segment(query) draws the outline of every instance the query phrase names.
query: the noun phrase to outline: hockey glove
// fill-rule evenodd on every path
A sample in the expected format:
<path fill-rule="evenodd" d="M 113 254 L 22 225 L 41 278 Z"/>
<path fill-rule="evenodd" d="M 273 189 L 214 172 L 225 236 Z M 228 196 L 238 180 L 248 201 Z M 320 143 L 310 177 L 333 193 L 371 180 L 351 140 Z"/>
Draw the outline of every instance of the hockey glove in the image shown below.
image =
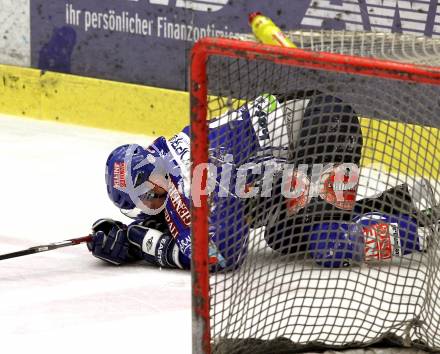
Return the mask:
<path fill-rule="evenodd" d="M 131 224 L 128 228 L 127 233 L 127 238 L 130 244 L 131 253 L 138 258 L 146 260 L 147 262 L 161 267 L 172 268 L 189 268 L 189 263 L 179 251 L 178 246 L 168 230 L 164 230 L 160 225 L 150 219 L 145 220 L 140 220 Z"/>
<path fill-rule="evenodd" d="M 129 255 L 129 243 L 127 239 L 127 229 L 125 225 L 120 222 L 109 219 L 99 219 L 92 225 L 92 241 L 87 243 L 87 247 L 92 253 L 96 257 L 113 264 L 118 265 L 125 263 L 132 259 Z"/>

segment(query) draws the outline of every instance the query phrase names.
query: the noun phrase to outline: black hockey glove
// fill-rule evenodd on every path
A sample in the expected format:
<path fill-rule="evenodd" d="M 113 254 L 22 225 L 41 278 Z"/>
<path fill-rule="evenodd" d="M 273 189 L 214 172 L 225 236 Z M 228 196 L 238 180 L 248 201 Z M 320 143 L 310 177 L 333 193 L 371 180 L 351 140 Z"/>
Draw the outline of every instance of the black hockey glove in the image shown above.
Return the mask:
<path fill-rule="evenodd" d="M 188 268 L 187 264 L 181 262 L 181 256 L 177 245 L 170 233 L 167 226 L 157 218 L 147 217 L 147 218 L 137 220 L 128 226 L 127 238 L 130 243 L 130 251 L 136 258 L 145 259 L 148 263 L 162 267 L 171 268 Z"/>
<path fill-rule="evenodd" d="M 92 225 L 92 241 L 87 243 L 87 247 L 92 253 L 96 257 L 113 264 L 118 265 L 125 263 L 132 259 L 129 254 L 129 243 L 127 237 L 127 227 L 120 222 L 109 219 L 99 219 Z"/>

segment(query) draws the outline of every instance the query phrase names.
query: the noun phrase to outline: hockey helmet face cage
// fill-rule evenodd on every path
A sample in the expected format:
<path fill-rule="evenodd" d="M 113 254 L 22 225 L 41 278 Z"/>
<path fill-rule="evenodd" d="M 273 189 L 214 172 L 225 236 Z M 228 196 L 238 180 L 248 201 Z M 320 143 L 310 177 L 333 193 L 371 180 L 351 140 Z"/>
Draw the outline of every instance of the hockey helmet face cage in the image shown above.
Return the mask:
<path fill-rule="evenodd" d="M 106 177 L 107 193 L 114 204 L 121 209 L 121 212 L 130 217 L 135 218 L 143 214 L 155 214 L 156 212 L 145 206 L 145 201 L 155 197 L 154 189 L 154 184 L 147 182 L 153 173 L 161 173 L 160 159 L 157 158 L 158 154 L 135 144 L 130 145 L 126 144 L 119 147 L 112 151 L 107 160 L 106 167 Z"/>

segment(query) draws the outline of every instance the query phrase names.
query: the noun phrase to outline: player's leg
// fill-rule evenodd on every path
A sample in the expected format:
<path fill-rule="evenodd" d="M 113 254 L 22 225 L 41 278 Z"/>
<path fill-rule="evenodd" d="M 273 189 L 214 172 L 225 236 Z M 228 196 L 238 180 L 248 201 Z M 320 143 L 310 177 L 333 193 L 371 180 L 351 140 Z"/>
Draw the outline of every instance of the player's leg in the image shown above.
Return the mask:
<path fill-rule="evenodd" d="M 289 132 L 289 154 L 287 162 L 298 168 L 305 165 L 305 177 L 312 186 L 319 182 L 320 174 L 315 175 L 317 170 L 328 169 L 343 163 L 358 166 L 360 161 L 363 141 L 361 129 L 358 116 L 352 107 L 336 97 L 317 91 L 295 93 L 286 97 L 284 102 L 286 109 L 285 120 L 292 123 Z M 306 205 L 300 207 L 282 195 L 283 182 L 281 175 L 276 179 L 271 198 L 259 198 L 256 203 L 254 214 L 264 216 L 265 232 L 265 239 L 270 247 L 283 253 L 295 253 L 304 254 L 308 251 L 310 236 L 313 224 L 328 220 L 347 220 L 351 218 L 351 211 L 337 208 L 321 198 L 317 192 L 314 196 L 306 196 Z M 353 201 L 352 193 L 347 193 L 342 195 Z M 303 103 L 300 109 L 294 109 L 300 99 Z"/>

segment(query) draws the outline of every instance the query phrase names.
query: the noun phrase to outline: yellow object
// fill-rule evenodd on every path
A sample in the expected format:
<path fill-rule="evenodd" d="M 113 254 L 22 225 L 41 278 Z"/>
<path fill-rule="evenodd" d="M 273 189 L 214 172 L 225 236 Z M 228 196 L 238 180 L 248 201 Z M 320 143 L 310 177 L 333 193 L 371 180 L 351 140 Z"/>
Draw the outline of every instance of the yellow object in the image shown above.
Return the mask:
<path fill-rule="evenodd" d="M 254 12 L 249 15 L 249 23 L 255 36 L 261 43 L 286 47 L 296 48 L 295 44 L 291 42 L 289 38 L 286 37 L 279 27 L 275 25 L 273 21 L 269 18 L 263 15 L 259 12 Z"/>
<path fill-rule="evenodd" d="M 12 66 L 0 65 L 0 113 L 75 124 L 153 136 L 171 136 L 189 124 L 189 96 L 187 92 L 178 91 L 97 79 Z"/>

